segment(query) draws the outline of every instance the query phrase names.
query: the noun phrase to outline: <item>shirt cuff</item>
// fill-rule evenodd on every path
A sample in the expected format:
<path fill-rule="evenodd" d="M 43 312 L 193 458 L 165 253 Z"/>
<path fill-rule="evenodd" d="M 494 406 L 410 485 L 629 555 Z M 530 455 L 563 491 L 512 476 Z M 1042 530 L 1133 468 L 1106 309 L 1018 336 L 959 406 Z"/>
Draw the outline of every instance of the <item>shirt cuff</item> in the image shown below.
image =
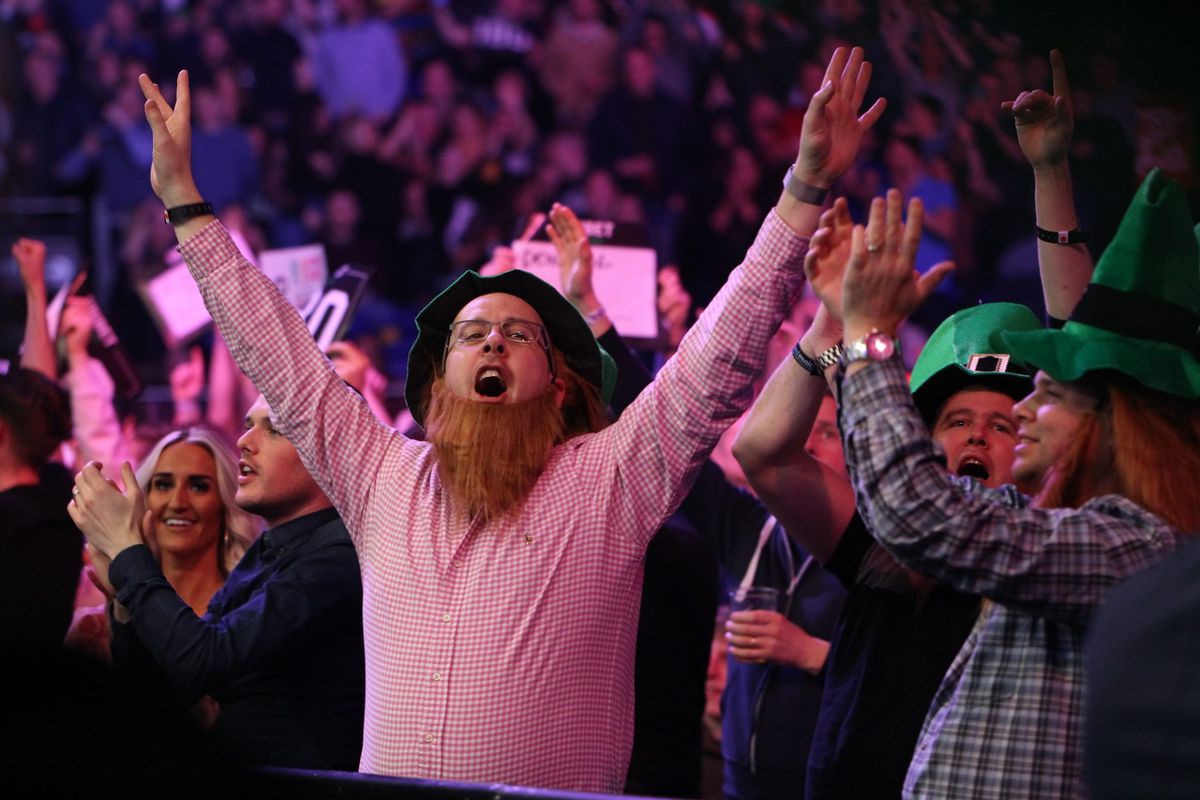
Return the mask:
<path fill-rule="evenodd" d="M 844 425 L 851 430 L 864 420 L 877 416 L 881 412 L 914 405 L 902 359 L 897 355 L 883 362 L 869 363 L 865 367 L 842 379 L 841 386 L 841 406 Z M 913 414 L 917 415 L 914 407 Z"/>
<path fill-rule="evenodd" d="M 797 234 L 772 208 L 768 213 L 757 235 L 751 251 L 756 258 L 773 265 L 779 270 L 789 272 L 803 272 L 804 258 L 810 245 L 810 238 Z"/>
<path fill-rule="evenodd" d="M 217 271 L 220 267 L 238 263 L 243 259 L 243 255 L 232 238 L 219 220 L 214 219 L 198 233 L 176 248 L 182 254 L 190 272 L 195 280 L 200 281 Z"/>

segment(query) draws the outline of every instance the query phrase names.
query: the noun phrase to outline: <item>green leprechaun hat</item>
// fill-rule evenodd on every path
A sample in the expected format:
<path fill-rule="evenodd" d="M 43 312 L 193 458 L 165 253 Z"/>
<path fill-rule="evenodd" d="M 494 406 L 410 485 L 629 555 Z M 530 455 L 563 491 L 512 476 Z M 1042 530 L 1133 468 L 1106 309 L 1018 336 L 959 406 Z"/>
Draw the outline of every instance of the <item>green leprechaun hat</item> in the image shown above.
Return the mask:
<path fill-rule="evenodd" d="M 1150 172 L 1136 193 L 1113 240 L 1099 260 L 1087 290 L 1062 330 L 1011 333 L 1004 337 L 1013 352 L 1059 381 L 1073 381 L 1094 370 L 1114 370 L 1130 377 L 1147 388 L 1191 399 L 1200 397 L 1200 252 L 1183 189 L 1156 168 Z"/>
<path fill-rule="evenodd" d="M 423 424 L 431 382 L 441 369 L 450 327 L 459 311 L 473 299 L 486 294 L 503 293 L 519 297 L 535 309 L 541 317 L 551 343 L 561 351 L 568 365 L 579 375 L 598 389 L 605 404 L 609 402 L 616 380 L 616 365 L 612 358 L 598 343 L 580 313 L 557 289 L 529 272 L 514 269 L 497 275 L 485 277 L 474 271 L 467 271 L 432 300 L 416 317 L 418 336 L 409 354 L 405 399 L 415 420 Z"/>
<path fill-rule="evenodd" d="M 1009 303 L 987 303 L 961 310 L 944 320 L 930 336 L 912 370 L 910 386 L 916 404 L 927 424 L 932 425 L 941 407 L 950 396 L 972 385 L 1004 393 L 1018 400 L 1031 390 L 1033 369 L 1011 354 L 1002 337 L 1005 332 L 1042 330 L 1042 326 L 1033 312 L 1024 305 Z"/>

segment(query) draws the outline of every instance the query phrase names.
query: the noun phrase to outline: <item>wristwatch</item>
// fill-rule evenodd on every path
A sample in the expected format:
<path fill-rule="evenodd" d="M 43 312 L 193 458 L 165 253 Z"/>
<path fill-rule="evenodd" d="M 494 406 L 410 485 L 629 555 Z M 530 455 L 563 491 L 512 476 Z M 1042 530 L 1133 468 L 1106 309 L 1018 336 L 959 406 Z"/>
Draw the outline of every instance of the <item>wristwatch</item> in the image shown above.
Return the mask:
<path fill-rule="evenodd" d="M 794 176 L 794 164 L 789 166 L 783 179 L 783 187 L 797 200 L 802 203 L 821 206 L 827 201 L 830 194 L 830 188 L 813 186 Z"/>
<path fill-rule="evenodd" d="M 847 344 L 840 360 L 841 369 L 845 370 L 850 364 L 860 361 L 884 361 L 892 357 L 898 351 L 898 343 L 896 339 L 884 333 L 874 329 L 866 335 Z"/>

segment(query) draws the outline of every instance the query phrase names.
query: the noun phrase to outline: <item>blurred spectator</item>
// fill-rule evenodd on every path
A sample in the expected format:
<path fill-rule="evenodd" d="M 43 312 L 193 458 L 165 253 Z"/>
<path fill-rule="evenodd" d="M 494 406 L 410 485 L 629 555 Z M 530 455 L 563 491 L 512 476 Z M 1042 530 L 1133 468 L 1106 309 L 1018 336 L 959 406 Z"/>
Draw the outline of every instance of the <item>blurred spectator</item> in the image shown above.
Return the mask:
<path fill-rule="evenodd" d="M 283 0 L 260 0 L 250 5 L 250 24 L 234 36 L 234 46 L 238 56 L 250 69 L 251 84 L 249 90 L 257 117 L 272 131 L 281 132 L 286 126 L 290 108 L 297 95 L 294 73 L 295 63 L 303 53 L 295 37 L 283 24 L 288 4 Z"/>
<path fill-rule="evenodd" d="M 197 183 L 204 196 L 218 211 L 231 204 L 248 202 L 258 191 L 258 162 L 246 130 L 236 123 L 236 102 L 226 93 L 218 91 L 218 85 L 193 84 L 191 92 L 193 121 L 192 156 Z"/>
<path fill-rule="evenodd" d="M 603 8 L 599 0 L 570 0 L 557 10 L 541 54 L 539 75 L 543 86 L 553 99 L 559 119 L 568 124 L 579 124 L 590 118 L 601 96 L 610 88 L 617 55 L 617 35 L 603 19 Z"/>
<path fill-rule="evenodd" d="M 61 160 L 78 143 L 85 132 L 88 122 L 87 110 L 78 94 L 64 84 L 65 64 L 60 57 L 36 50 L 25 57 L 23 64 L 23 92 L 13 114 L 14 124 L 12 169 L 16 191 L 31 194 L 56 194 L 64 187 L 58 177 Z"/>
<path fill-rule="evenodd" d="M 336 0 L 338 23 L 319 33 L 317 40 L 316 71 L 317 83 L 321 96 L 333 115 L 339 117 L 350 112 L 357 112 L 373 118 L 384 118 L 394 113 L 404 96 L 407 86 L 407 68 L 398 38 L 386 23 L 374 17 L 369 11 L 365 0 Z"/>

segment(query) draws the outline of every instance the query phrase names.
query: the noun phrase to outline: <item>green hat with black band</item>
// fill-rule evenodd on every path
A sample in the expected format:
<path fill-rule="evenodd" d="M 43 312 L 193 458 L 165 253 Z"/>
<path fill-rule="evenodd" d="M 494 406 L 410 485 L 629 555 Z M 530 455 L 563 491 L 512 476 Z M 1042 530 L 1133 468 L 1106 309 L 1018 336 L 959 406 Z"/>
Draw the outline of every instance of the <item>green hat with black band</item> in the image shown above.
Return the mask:
<path fill-rule="evenodd" d="M 1112 241 L 1097 264 L 1090 284 L 1062 330 L 1011 333 L 1004 337 L 1014 353 L 1059 381 L 1073 381 L 1096 370 L 1113 370 L 1126 375 L 1147 388 L 1186 398 L 1200 398 L 1200 250 L 1183 189 L 1156 168 L 1150 172 L 1136 193 Z"/>
<path fill-rule="evenodd" d="M 961 310 L 944 320 L 930 336 L 912 370 L 910 386 L 917 407 L 928 425 L 932 426 L 941 407 L 950 396 L 970 386 L 976 386 L 1006 394 L 1018 400 L 1031 390 L 1031 369 L 1022 361 L 1011 354 L 1002 337 L 1006 331 L 1037 331 L 1043 327 L 1033 312 L 1024 305 L 1009 303 L 987 303 Z"/>
<path fill-rule="evenodd" d="M 405 399 L 415 420 L 423 424 L 428 398 L 428 388 L 441 368 L 450 327 L 459 311 L 476 297 L 494 293 L 510 294 L 524 300 L 538 312 L 552 345 L 560 350 L 570 368 L 598 389 L 605 404 L 609 402 L 616 379 L 616 364 L 595 339 L 582 315 L 557 289 L 529 272 L 515 269 L 497 275 L 485 277 L 474 271 L 467 271 L 432 300 L 416 317 L 418 336 L 409 354 Z"/>

